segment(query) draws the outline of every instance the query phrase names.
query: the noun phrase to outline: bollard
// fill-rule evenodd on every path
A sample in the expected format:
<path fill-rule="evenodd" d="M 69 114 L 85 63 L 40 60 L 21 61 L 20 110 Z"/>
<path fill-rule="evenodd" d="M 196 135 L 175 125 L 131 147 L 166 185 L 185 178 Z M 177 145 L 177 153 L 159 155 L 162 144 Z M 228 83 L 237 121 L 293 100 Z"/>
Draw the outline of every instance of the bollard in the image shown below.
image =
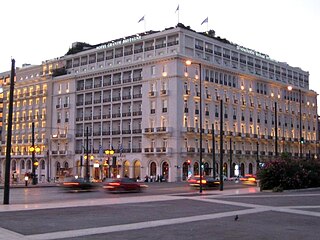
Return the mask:
<path fill-rule="evenodd" d="M 24 180 L 25 178 L 25 187 L 29 186 L 28 185 L 29 176 L 28 178 L 28 176 L 25 176 Z"/>

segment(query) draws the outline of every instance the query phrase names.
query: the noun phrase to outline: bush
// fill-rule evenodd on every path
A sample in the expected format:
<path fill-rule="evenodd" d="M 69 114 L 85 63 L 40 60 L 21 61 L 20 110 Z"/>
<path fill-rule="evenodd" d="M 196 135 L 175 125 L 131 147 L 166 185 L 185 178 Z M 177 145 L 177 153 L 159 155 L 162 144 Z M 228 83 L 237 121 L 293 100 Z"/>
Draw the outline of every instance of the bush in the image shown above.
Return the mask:
<path fill-rule="evenodd" d="M 258 173 L 258 178 L 260 178 L 260 182 L 261 190 L 278 190 L 282 189 L 284 190 L 291 189 L 295 189 L 315 187 L 320 187 L 320 162 L 313 160 L 292 160 L 287 158 L 285 159 L 274 160 L 265 164 L 265 166 Z"/>

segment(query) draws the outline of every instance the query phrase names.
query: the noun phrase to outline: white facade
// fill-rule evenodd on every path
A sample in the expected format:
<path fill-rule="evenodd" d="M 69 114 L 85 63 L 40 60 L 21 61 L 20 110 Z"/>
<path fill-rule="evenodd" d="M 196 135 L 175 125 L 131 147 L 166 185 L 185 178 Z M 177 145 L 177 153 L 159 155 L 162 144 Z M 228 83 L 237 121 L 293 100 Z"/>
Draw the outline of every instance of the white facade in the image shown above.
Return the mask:
<path fill-rule="evenodd" d="M 225 175 L 231 176 L 235 164 L 239 164 L 241 173 L 255 173 L 257 166 L 257 154 L 260 162 L 264 162 L 275 157 L 275 102 L 277 102 L 278 155 L 286 152 L 295 157 L 300 156 L 300 138 L 304 138 L 305 142 L 302 146 L 302 156 L 312 158 L 316 154 L 317 132 L 317 118 L 316 93 L 309 89 L 309 73 L 272 60 L 266 55 L 228 42 L 206 34 L 197 33 L 179 24 L 179 27 L 137 35 L 90 47 L 86 50 L 42 63 L 42 69 L 66 67 L 59 76 L 45 75 L 51 90 L 47 95 L 51 98 L 47 113 L 50 119 L 49 133 L 45 147 L 48 151 L 47 161 L 50 165 L 49 178 L 71 175 L 85 175 L 87 163 L 83 156 L 89 155 L 90 176 L 97 179 L 108 178 L 111 174 L 130 177 L 161 176 L 169 181 L 181 181 L 190 173 L 197 174 L 199 170 L 200 134 L 200 87 L 202 87 L 202 118 L 203 136 L 202 146 L 205 174 L 212 174 L 212 124 L 215 130 L 215 147 L 217 170 L 220 150 L 220 99 L 223 103 L 223 158 Z M 105 154 L 105 149 L 115 149 L 117 163 L 109 170 L 106 160 L 113 156 Z M 195 63 L 189 66 L 184 63 L 188 59 Z M 191 166 L 187 166 L 187 160 L 191 160 Z M 302 124 L 300 136 L 300 117 Z M 288 91 L 288 86 L 292 86 L 292 90 Z M 202 69 L 201 74 L 199 70 L 200 63 Z"/>

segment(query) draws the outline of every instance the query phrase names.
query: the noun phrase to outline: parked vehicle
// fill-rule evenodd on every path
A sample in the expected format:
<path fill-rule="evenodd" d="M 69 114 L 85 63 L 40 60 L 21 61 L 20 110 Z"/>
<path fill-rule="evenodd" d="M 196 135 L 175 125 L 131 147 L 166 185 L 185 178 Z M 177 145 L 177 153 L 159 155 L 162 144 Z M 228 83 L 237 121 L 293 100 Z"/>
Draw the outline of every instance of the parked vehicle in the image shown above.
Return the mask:
<path fill-rule="evenodd" d="M 136 179 L 128 178 L 116 178 L 114 179 L 106 179 L 103 188 L 107 190 L 107 191 L 120 193 L 121 192 L 140 192 L 148 186 L 144 184 L 140 182 L 139 181 L 138 183 Z"/>

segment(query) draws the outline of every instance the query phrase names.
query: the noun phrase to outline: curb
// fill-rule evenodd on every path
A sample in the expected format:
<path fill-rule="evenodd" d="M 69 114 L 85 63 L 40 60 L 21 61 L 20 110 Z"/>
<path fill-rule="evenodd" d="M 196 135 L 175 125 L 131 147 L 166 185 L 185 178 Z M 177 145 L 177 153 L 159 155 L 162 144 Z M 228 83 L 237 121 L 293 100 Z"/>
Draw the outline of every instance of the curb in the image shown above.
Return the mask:
<path fill-rule="evenodd" d="M 10 185 L 10 189 L 17 188 L 40 188 L 53 187 L 57 187 L 60 185 L 58 184 L 35 184 L 37 185 L 28 184 L 28 186 L 26 186 L 23 184 L 19 184 L 17 185 Z M 0 185 L 0 189 L 3 189 L 4 187 L 4 185 Z"/>

